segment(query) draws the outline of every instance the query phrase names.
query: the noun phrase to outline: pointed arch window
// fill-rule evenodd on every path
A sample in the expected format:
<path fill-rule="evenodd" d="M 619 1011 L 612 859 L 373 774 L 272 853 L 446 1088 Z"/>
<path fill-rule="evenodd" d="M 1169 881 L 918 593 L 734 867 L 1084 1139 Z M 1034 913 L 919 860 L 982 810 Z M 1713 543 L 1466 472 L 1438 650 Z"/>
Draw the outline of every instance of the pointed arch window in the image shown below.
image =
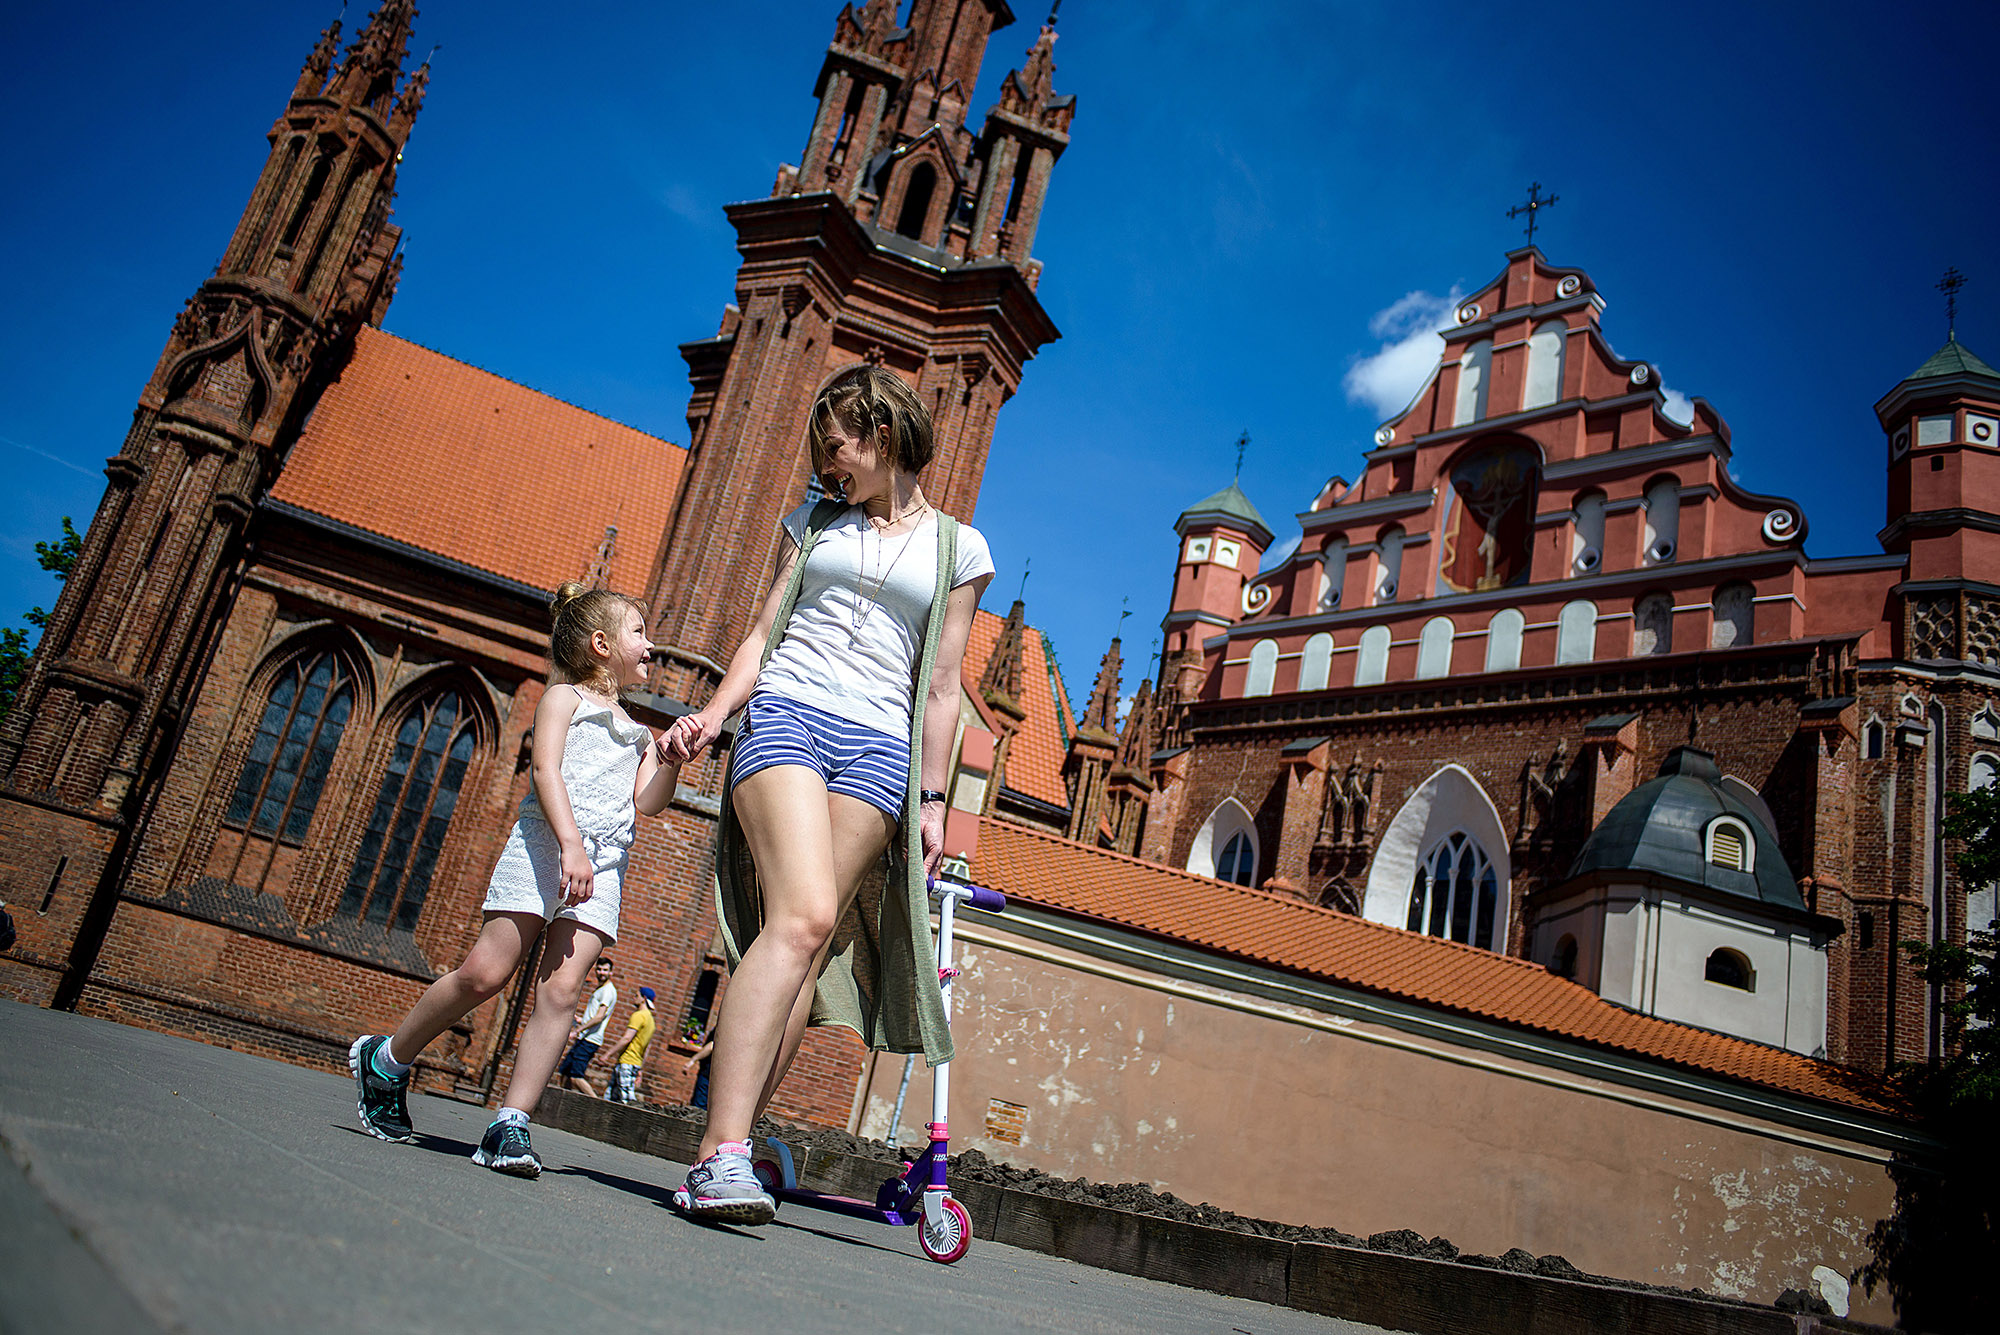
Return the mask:
<path fill-rule="evenodd" d="M 476 742 L 472 717 L 459 693 L 450 690 L 412 708 L 398 730 L 393 751 L 342 898 L 340 913 L 377 925 L 410 932 L 416 925 Z"/>
<path fill-rule="evenodd" d="M 354 702 L 353 674 L 344 661 L 330 650 L 300 658 L 281 673 L 271 689 L 224 820 L 227 824 L 289 843 L 303 842 Z"/>
<path fill-rule="evenodd" d="M 1256 857 L 1256 851 L 1246 832 L 1238 831 L 1228 840 L 1218 861 L 1216 871 L 1216 879 L 1243 885 L 1252 885 L 1254 881 Z"/>
<path fill-rule="evenodd" d="M 1233 798 L 1224 798 L 1197 832 L 1185 868 L 1194 874 L 1245 885 L 1255 885 L 1260 849 L 1254 821 L 1247 808 Z"/>
<path fill-rule="evenodd" d="M 1492 950 L 1499 891 L 1498 878 L 1490 859 L 1476 841 L 1463 831 L 1455 831 L 1435 844 L 1416 870 L 1410 899 L 1407 929 Z"/>

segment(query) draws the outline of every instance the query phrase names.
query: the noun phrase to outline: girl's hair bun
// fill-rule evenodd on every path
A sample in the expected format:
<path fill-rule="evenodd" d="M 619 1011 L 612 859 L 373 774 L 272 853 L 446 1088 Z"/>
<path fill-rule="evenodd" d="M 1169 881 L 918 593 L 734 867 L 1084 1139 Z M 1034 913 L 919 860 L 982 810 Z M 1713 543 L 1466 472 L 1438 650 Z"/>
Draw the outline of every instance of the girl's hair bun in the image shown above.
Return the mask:
<path fill-rule="evenodd" d="M 549 605 L 552 618 L 558 617 L 577 599 L 589 591 L 589 586 L 573 580 L 562 583 L 556 590 Z"/>

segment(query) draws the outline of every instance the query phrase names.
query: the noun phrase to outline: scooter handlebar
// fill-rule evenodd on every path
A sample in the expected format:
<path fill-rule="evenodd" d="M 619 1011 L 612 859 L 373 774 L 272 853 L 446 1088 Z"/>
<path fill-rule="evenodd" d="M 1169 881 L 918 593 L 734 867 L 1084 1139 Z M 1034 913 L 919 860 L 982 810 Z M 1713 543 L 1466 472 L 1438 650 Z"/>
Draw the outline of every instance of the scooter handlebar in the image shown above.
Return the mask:
<path fill-rule="evenodd" d="M 971 907 L 994 913 L 1004 912 L 1006 905 L 1005 897 L 1001 892 L 982 886 L 969 886 L 970 894 L 967 902 Z"/>
<path fill-rule="evenodd" d="M 989 888 L 961 882 L 933 878 L 929 883 L 930 894 L 939 897 L 948 895 L 966 903 L 970 906 L 991 913 L 1002 913 L 1007 904 L 1003 893 Z"/>

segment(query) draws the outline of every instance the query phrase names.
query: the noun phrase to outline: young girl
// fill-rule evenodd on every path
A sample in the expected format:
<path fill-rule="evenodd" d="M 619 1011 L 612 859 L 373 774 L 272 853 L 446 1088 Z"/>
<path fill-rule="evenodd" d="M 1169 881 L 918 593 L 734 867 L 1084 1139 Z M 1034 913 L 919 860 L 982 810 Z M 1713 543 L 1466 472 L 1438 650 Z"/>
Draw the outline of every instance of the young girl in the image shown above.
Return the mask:
<path fill-rule="evenodd" d="M 652 651 L 639 605 L 623 595 L 570 582 L 560 587 L 551 603 L 551 681 L 535 712 L 532 746 L 532 785 L 492 876 L 483 908 L 484 927 L 461 965 L 432 984 L 391 1036 L 363 1035 L 349 1049 L 363 1127 L 383 1140 L 406 1142 L 414 1138 L 406 1103 L 411 1064 L 435 1037 L 499 992 L 542 935 L 533 1011 L 523 1032 L 501 1110 L 483 1137 L 473 1161 L 497 1171 L 534 1179 L 542 1169 L 526 1131 L 529 1117 L 553 1073 L 592 965 L 617 934 L 622 880 L 638 814 L 659 814 L 676 788 L 679 763 L 667 758 L 648 728 L 625 715 L 617 697 L 643 680 Z"/>
<path fill-rule="evenodd" d="M 714 1028 L 708 1123 L 701 1154 L 674 1203 L 696 1216 L 742 1223 L 767 1223 L 776 1207 L 750 1169 L 748 1133 L 788 1070 L 808 1022 L 850 1026 L 873 1048 L 949 1058 L 925 884 L 942 854 L 945 782 L 958 718 L 960 663 L 979 598 L 994 569 L 983 537 L 930 507 L 916 480 L 934 452 L 932 422 L 920 399 L 900 377 L 883 368 L 859 365 L 837 372 L 815 400 L 808 427 L 814 469 L 839 498 L 788 515 L 775 578 L 755 623 L 704 709 L 679 719 L 664 740 L 670 756 L 683 762 L 717 739 L 728 716 L 748 706 L 733 749 L 717 848 L 718 908 L 733 975 Z M 894 840 L 894 857 L 880 894 L 860 894 Z"/>

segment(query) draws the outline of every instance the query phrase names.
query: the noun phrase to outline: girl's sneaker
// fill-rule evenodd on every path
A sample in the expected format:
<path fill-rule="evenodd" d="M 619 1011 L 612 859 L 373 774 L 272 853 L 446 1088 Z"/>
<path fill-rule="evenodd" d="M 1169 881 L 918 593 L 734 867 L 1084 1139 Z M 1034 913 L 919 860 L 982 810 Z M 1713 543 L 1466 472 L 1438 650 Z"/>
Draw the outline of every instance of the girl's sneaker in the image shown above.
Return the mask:
<path fill-rule="evenodd" d="M 350 1047 L 349 1064 L 357 1085 L 359 1118 L 365 1129 L 378 1138 L 394 1142 L 410 1142 L 414 1137 L 407 1105 L 407 1094 L 410 1082 L 407 1070 L 400 1078 L 386 1076 L 376 1066 L 373 1059 L 377 1050 L 388 1041 L 388 1036 L 369 1035 L 358 1038 Z"/>
<path fill-rule="evenodd" d="M 735 1152 L 732 1147 L 719 1150 L 690 1169 L 684 1187 L 673 1192 L 673 1202 L 676 1208 L 693 1217 L 732 1223 L 759 1225 L 768 1223 L 776 1216 L 776 1203 L 757 1178 L 747 1152 Z"/>
<path fill-rule="evenodd" d="M 538 1178 L 542 1170 L 542 1162 L 532 1149 L 526 1123 L 509 1119 L 492 1123 L 487 1129 L 478 1148 L 471 1157 L 475 1165 L 487 1167 L 499 1172 L 530 1179 Z"/>

